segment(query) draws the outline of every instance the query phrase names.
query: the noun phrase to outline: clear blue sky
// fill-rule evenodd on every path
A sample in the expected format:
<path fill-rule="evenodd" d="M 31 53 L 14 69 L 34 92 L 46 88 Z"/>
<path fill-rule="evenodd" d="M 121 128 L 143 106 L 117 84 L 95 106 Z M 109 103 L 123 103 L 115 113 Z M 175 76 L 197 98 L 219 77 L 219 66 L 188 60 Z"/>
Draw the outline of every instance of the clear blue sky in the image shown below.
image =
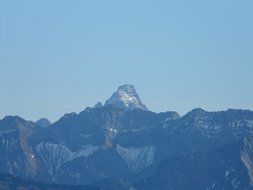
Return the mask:
<path fill-rule="evenodd" d="M 127 83 L 134 84 L 145 104 L 153 111 L 177 110 L 181 115 L 196 107 L 201 107 L 209 111 L 222 110 L 229 108 L 253 109 L 253 0 L 247 0 L 158 0 L 46 0 L 40 1 L 30 0 L 0 1 L 0 117 L 7 115 L 19 115 L 27 119 L 36 120 L 42 117 L 46 117 L 54 121 L 67 112 L 78 112 L 100 100 L 105 101 L 119 85 Z"/>

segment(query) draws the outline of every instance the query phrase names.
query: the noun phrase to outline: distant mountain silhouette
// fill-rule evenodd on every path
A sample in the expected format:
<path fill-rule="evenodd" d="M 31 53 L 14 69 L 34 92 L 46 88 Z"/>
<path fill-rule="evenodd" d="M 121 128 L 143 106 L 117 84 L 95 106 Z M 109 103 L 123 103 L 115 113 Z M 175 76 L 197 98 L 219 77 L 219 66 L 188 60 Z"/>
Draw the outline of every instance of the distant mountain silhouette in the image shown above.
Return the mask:
<path fill-rule="evenodd" d="M 39 119 L 37 122 L 36 120 L 36 124 L 37 124 L 41 127 L 47 127 L 51 125 L 51 123 L 48 119 L 44 118 Z"/>

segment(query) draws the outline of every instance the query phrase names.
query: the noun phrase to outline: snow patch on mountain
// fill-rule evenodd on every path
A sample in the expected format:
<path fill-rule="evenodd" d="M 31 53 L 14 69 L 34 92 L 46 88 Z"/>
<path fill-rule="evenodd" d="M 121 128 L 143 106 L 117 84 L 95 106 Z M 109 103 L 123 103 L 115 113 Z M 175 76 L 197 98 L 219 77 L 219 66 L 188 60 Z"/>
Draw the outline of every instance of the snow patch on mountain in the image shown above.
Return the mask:
<path fill-rule="evenodd" d="M 18 130 L 16 129 L 12 130 L 4 130 L 0 131 L 0 137 L 2 135 L 6 135 L 6 134 L 18 132 Z"/>
<path fill-rule="evenodd" d="M 120 86 L 116 92 L 114 93 L 113 94 L 110 99 L 108 99 L 105 103 L 105 105 L 115 105 L 121 108 L 132 110 L 133 109 L 137 109 L 148 110 L 147 108 L 142 102 L 139 96 L 136 91 L 134 86 L 132 85 L 127 84 L 127 85 Z"/>
<path fill-rule="evenodd" d="M 229 126 L 232 127 L 234 136 L 238 139 L 242 138 L 247 133 L 252 133 L 253 125 L 253 121 L 251 120 L 236 120 L 238 121 L 233 121 L 229 123 Z"/>
<path fill-rule="evenodd" d="M 246 120 L 246 123 L 249 128 L 253 128 L 253 120 Z"/>
<path fill-rule="evenodd" d="M 76 152 L 72 152 L 71 158 L 70 156 L 67 161 L 69 161 L 73 160 L 77 158 L 84 157 L 88 157 L 88 156 L 93 154 L 98 148 L 99 147 L 95 146 L 89 144 L 89 145 L 84 146 L 82 149 Z"/>
<path fill-rule="evenodd" d="M 63 164 L 67 162 L 71 161 L 77 158 L 83 157 L 87 157 L 95 152 L 98 148 L 97 146 L 89 145 L 84 146 L 82 149 L 76 152 L 71 151 L 68 147 L 61 144 L 45 143 L 46 144 L 42 143 L 38 145 L 37 144 L 36 150 L 38 154 L 46 166 L 52 178 L 53 178 Z"/>
<path fill-rule="evenodd" d="M 129 169 L 134 172 L 138 172 L 154 163 L 155 151 L 155 147 L 153 146 L 147 146 L 139 148 L 134 148 L 132 147 L 128 148 L 121 146 L 118 143 L 116 149 L 116 150 L 125 161 L 128 165 Z"/>
<path fill-rule="evenodd" d="M 40 143 L 36 148 L 36 150 L 42 160 L 47 168 L 49 173 L 54 180 L 54 177 L 57 172 L 64 162 L 65 163 L 68 159 L 68 158 L 72 156 L 72 154 L 71 150 L 67 147 L 63 145 L 59 144 L 45 143 L 47 144 Z"/>
<path fill-rule="evenodd" d="M 1 136 L 0 145 L 0 146 L 4 147 L 5 150 L 12 150 L 16 148 L 17 148 L 17 147 L 19 143 L 19 142 L 15 137 L 11 137 L 6 136 L 2 137 Z M 0 159 L 2 156 L 4 155 L 0 155 Z M 3 152 L 3 149 L 2 150 Z"/>

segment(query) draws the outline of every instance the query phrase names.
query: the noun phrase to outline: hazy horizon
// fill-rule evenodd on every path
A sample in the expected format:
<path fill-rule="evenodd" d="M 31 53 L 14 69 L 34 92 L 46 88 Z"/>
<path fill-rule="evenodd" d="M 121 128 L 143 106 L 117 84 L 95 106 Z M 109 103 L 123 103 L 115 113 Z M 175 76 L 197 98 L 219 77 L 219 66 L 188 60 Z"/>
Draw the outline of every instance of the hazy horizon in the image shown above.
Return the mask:
<path fill-rule="evenodd" d="M 21 115 L 15 114 L 11 114 L 3 115 L 0 119 L 4 118 L 6 116 L 19 116 L 23 118 L 24 119 L 29 120 L 34 122 L 40 119 L 45 118 L 49 120 L 50 122 L 54 122 L 61 118 L 65 114 L 71 113 L 74 112 L 78 114 L 83 111 L 87 108 L 90 107 L 94 107 L 95 104 L 99 102 L 102 102 L 100 103 L 104 104 L 106 100 L 105 98 L 104 101 L 101 101 L 99 100 L 93 104 L 87 105 L 79 110 L 75 110 L 69 111 L 64 112 L 62 115 L 57 114 L 59 113 L 54 113 L 59 115 L 59 117 L 51 119 L 49 118 L 51 117 L 41 117 L 43 116 L 36 118 L 27 118 L 22 116 L 22 113 Z M 156 113 L 170 111 L 174 111 L 183 116 L 189 112 L 195 109 L 199 109 L 200 108 L 204 110 L 209 112 L 222 111 L 227 111 L 229 109 L 239 109 L 246 110 L 250 110 L 252 109 L 242 108 L 237 108 L 229 107 L 222 109 L 212 110 L 208 110 L 202 107 L 193 107 L 188 110 L 185 110 L 185 112 L 180 112 L 176 110 L 170 110 L 172 109 L 164 110 L 154 110 L 150 109 L 148 105 L 147 106 L 149 110 L 149 111 L 156 112 Z M 115 89 L 112 93 L 116 91 Z M 109 98 L 110 97 L 106 98 L 109 99 Z M 126 84 L 121 84 L 124 85 Z M 142 99 L 141 96 L 140 98 Z M 131 85 L 133 85 L 132 83 Z M 138 90 L 137 91 L 138 93 Z"/>

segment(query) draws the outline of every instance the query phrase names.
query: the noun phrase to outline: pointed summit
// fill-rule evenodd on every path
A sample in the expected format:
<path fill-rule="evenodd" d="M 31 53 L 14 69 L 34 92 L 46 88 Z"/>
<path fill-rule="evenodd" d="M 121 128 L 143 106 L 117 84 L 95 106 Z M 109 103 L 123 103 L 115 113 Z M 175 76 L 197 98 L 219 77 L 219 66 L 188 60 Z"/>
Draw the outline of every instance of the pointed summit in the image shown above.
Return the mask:
<path fill-rule="evenodd" d="M 110 99 L 108 99 L 105 103 L 105 105 L 115 105 L 121 108 L 127 109 L 130 110 L 137 109 L 148 110 L 147 108 L 142 102 L 139 96 L 136 91 L 134 86 L 129 84 L 125 84 L 127 85 L 120 86 L 116 92 L 114 93 L 113 94 Z"/>

